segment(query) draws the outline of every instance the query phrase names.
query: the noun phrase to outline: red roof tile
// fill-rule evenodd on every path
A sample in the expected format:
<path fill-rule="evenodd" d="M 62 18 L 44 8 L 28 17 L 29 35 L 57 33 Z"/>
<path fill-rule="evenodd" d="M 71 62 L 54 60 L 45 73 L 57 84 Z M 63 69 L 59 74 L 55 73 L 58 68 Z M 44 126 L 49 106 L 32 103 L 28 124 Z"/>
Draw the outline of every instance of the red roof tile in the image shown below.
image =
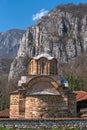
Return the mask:
<path fill-rule="evenodd" d="M 83 91 L 75 91 L 76 95 L 76 101 L 80 101 L 87 100 L 87 92 Z"/>
<path fill-rule="evenodd" d="M 0 118 L 9 118 L 9 109 L 5 109 L 5 110 L 0 111 Z"/>

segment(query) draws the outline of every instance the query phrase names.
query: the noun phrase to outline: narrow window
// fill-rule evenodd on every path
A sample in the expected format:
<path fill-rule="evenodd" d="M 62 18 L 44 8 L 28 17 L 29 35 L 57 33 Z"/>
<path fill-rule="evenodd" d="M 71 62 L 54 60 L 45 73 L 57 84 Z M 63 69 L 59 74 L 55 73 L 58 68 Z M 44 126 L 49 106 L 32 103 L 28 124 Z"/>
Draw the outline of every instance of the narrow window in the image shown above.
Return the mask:
<path fill-rule="evenodd" d="M 45 64 L 46 63 L 42 62 L 42 74 L 44 74 L 45 68 Z"/>
<path fill-rule="evenodd" d="M 55 74 L 55 67 L 54 63 L 51 63 L 50 66 L 50 74 Z"/>
<path fill-rule="evenodd" d="M 22 116 L 24 117 L 25 113 L 25 99 L 20 99 L 19 102 L 19 116 L 23 117 Z"/>
<path fill-rule="evenodd" d="M 45 74 L 45 62 L 41 62 L 41 74 Z"/>

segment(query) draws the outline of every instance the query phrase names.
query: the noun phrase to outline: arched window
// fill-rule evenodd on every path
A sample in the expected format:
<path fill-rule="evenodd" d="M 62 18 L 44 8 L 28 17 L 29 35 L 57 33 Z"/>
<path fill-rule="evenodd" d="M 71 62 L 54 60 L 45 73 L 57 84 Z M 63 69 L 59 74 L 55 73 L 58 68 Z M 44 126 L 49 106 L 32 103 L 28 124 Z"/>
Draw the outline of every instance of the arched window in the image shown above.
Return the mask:
<path fill-rule="evenodd" d="M 50 74 L 54 75 L 57 74 L 57 63 L 54 61 L 50 63 Z"/>
<path fill-rule="evenodd" d="M 45 64 L 46 63 L 42 62 L 42 75 L 44 73 L 45 69 Z"/>
<path fill-rule="evenodd" d="M 41 74 L 45 74 L 45 65 L 46 63 L 42 61 L 41 64 Z"/>
<path fill-rule="evenodd" d="M 53 74 L 51 75 L 55 74 L 55 65 L 56 64 L 52 63 L 50 65 L 50 74 Z"/>
<path fill-rule="evenodd" d="M 25 113 L 25 99 L 23 98 L 22 97 L 19 101 L 19 115 L 20 117 L 24 117 Z"/>

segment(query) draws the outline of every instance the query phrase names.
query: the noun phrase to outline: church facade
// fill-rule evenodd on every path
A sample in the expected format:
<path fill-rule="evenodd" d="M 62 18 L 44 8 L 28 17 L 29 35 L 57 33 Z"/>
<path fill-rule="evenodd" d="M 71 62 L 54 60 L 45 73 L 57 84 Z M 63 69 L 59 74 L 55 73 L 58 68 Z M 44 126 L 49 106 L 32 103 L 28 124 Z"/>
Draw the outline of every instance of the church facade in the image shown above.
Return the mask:
<path fill-rule="evenodd" d="M 21 76 L 21 80 L 19 80 L 18 85 L 18 90 L 15 91 L 10 94 L 10 118 L 12 119 L 16 118 L 17 119 L 25 118 L 24 119 L 43 118 L 51 118 L 70 117 L 76 117 L 76 96 L 73 92 L 69 90 L 69 88 L 62 85 L 58 77 L 57 59 L 47 54 L 40 54 L 39 56 L 33 57 L 29 60 L 28 71 L 28 75 L 26 76 Z"/>

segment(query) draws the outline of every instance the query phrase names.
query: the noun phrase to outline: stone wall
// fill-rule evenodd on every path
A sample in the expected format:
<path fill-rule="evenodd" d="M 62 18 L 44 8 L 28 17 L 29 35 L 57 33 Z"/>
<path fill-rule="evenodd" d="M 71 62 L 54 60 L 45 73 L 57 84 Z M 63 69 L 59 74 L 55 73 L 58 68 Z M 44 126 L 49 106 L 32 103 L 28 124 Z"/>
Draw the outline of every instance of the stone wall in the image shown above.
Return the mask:
<path fill-rule="evenodd" d="M 77 115 L 77 108 L 76 99 L 76 95 L 72 93 L 68 94 L 68 102 L 69 112 L 69 116 L 72 117 L 76 117 Z"/>
<path fill-rule="evenodd" d="M 10 95 L 10 118 L 14 118 L 14 119 L 19 117 L 19 95 L 17 94 L 12 94 L 14 95 Z"/>
<path fill-rule="evenodd" d="M 50 118 L 67 117 L 76 117 L 76 105 L 75 94 L 71 93 L 70 94 L 68 93 L 67 95 L 67 89 L 62 89 L 64 88 L 59 87 L 59 91 L 57 90 L 58 95 L 55 95 L 55 89 L 53 89 L 53 87 L 49 89 L 49 87 L 48 88 L 46 87 L 47 90 L 52 90 L 54 93 L 54 95 L 44 95 L 46 94 L 38 95 L 29 95 L 30 91 L 32 94 L 34 90 L 31 91 L 31 89 L 27 90 L 27 92 L 25 96 L 16 94 L 12 94 L 10 97 L 10 118 L 12 119 L 16 118 L 20 119 L 21 118 L 25 119 L 26 117 L 26 119 L 33 118 Z M 33 88 L 37 90 L 37 86 L 38 88 L 39 86 L 40 85 L 36 86 L 36 89 L 34 85 Z M 43 86 L 42 84 L 41 86 L 42 90 L 43 88 L 46 89 L 44 88 L 45 82 Z M 46 85 L 49 86 L 48 84 Z M 38 92 L 40 89 L 39 87 L 39 89 Z"/>
<path fill-rule="evenodd" d="M 60 96 L 62 95 L 57 96 L 59 95 L 37 95 L 35 96 L 36 95 L 32 96 L 26 97 L 25 106 L 25 116 L 26 120 L 28 118 L 53 118 L 58 117 L 56 118 L 61 117 L 68 117 L 68 103 L 67 101 L 69 100 L 63 100 L 65 99 Z"/>

